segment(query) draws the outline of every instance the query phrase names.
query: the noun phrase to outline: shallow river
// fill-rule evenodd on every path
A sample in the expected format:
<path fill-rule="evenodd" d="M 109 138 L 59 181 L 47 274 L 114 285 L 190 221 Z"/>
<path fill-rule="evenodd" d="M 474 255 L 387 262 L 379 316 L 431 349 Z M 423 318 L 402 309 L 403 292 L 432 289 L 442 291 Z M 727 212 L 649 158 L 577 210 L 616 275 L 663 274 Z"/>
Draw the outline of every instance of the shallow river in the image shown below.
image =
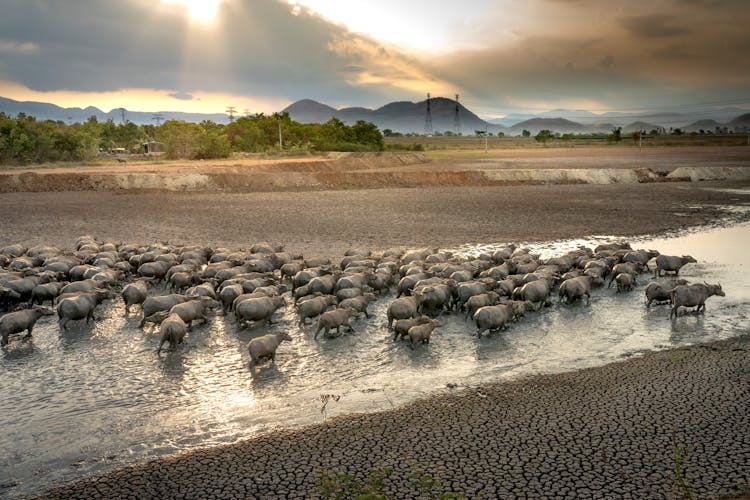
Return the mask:
<path fill-rule="evenodd" d="M 247 340 L 264 332 L 261 328 L 238 330 L 233 319 L 216 315 L 208 324 L 195 327 L 179 350 L 157 356 L 158 333 L 138 328 L 139 316 L 124 317 L 122 300 L 107 301 L 97 312 L 97 320 L 91 328 L 77 322 L 67 333 L 60 333 L 54 316 L 41 318 L 30 341 L 15 339 L 0 354 L 0 496 L 17 497 L 37 493 L 54 484 L 155 456 L 235 441 L 277 428 L 315 423 L 340 413 L 385 410 L 421 396 L 452 390 L 447 385 L 463 387 L 538 373 L 554 373 L 605 364 L 647 351 L 727 338 L 748 332 L 750 309 L 750 265 L 742 260 L 750 243 L 750 223 L 663 238 L 632 240 L 634 248 L 652 248 L 671 255 L 691 254 L 699 263 L 686 265 L 681 274 L 690 281 L 720 282 L 727 296 L 709 298 L 705 317 L 683 316 L 670 322 L 668 305 L 645 309 L 643 289 L 650 276 L 641 274 L 639 287 L 631 293 L 615 294 L 615 288 L 594 290 L 591 305 L 554 305 L 528 316 L 501 333 L 477 340 L 474 325 L 458 315 L 444 316 L 429 345 L 411 350 L 406 343 L 395 343 L 386 328 L 385 307 L 390 297 L 370 306 L 371 320 L 358 319 L 355 334 L 332 340 L 314 339 L 311 325 L 299 330 L 291 306 L 273 329 L 289 328 L 295 341 L 280 346 L 275 366 L 264 366 L 253 376 L 247 367 Z M 601 238 L 527 245 L 545 256 L 554 256 L 582 244 L 593 246 L 610 238 Z M 452 250 L 472 254 L 493 249 L 493 245 L 469 246 Z"/>

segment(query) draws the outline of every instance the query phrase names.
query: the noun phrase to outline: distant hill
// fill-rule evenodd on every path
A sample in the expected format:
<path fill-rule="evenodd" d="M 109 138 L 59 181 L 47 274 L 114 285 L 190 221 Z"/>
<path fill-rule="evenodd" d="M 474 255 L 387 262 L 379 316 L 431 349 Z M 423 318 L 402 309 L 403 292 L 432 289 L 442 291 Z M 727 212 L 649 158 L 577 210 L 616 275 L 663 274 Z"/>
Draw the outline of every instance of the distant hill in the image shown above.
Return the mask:
<path fill-rule="evenodd" d="M 285 109 L 293 119 L 302 123 L 316 123 L 319 117 L 324 116 L 332 117 L 338 111 L 334 108 L 310 99 L 304 99 L 294 103 Z"/>
<path fill-rule="evenodd" d="M 735 118 L 726 124 L 730 128 L 735 130 L 740 129 L 743 131 L 750 131 L 750 112 L 742 115 Z"/>
<path fill-rule="evenodd" d="M 722 127 L 722 124 L 714 120 L 710 119 L 702 119 L 704 120 L 699 120 L 692 123 L 681 128 L 686 132 L 697 132 L 701 130 L 713 132 L 718 127 Z"/>
<path fill-rule="evenodd" d="M 524 129 L 535 134 L 545 128 L 557 133 L 585 133 L 608 132 L 619 126 L 625 131 L 679 128 L 688 132 L 703 130 L 712 131 L 719 127 L 738 132 L 750 131 L 750 113 L 740 108 L 725 108 L 713 110 L 699 110 L 693 113 L 682 113 L 655 111 L 643 113 L 611 112 L 598 114 L 583 110 L 557 109 L 536 114 L 516 113 L 487 121 L 481 118 L 459 103 L 460 130 L 465 135 L 472 135 L 477 131 L 502 132 L 508 135 L 520 135 Z M 348 124 L 361 120 L 376 124 L 382 130 L 389 129 L 395 132 L 424 134 L 427 102 L 395 101 L 376 109 L 353 107 L 338 109 L 311 99 L 302 99 L 284 109 L 294 120 L 304 123 L 323 123 L 335 117 Z M 118 108 L 106 112 L 92 106 L 84 108 L 64 108 L 50 103 L 14 100 L 0 97 L 0 112 L 14 117 L 22 113 L 44 120 L 60 121 L 66 123 L 84 122 L 94 115 L 99 121 L 112 120 L 119 124 L 123 119 L 123 112 Z M 162 120 L 174 119 L 197 123 L 206 120 L 224 124 L 230 122 L 226 114 L 187 113 L 176 111 L 139 112 L 124 110 L 124 119 L 138 124 L 154 124 L 154 114 L 160 114 Z M 430 101 L 433 132 L 455 132 L 455 100 L 436 96 Z"/>
<path fill-rule="evenodd" d="M 408 133 L 424 133 L 425 129 L 427 101 L 414 102 L 406 101 L 393 102 L 376 109 L 353 107 L 338 109 L 307 99 L 293 103 L 282 111 L 288 113 L 293 120 L 305 123 L 323 123 L 335 117 L 347 124 L 352 124 L 359 120 L 375 123 L 381 130 L 389 129 L 395 132 Z M 430 100 L 432 128 L 434 132 L 455 132 L 455 111 L 456 105 L 455 100 L 439 97 Z M 493 133 L 505 131 L 505 127 L 485 121 L 459 103 L 459 117 L 461 133 L 472 134 L 477 130 L 487 130 Z"/>
<path fill-rule="evenodd" d="M 520 133 L 524 130 L 528 130 L 532 135 L 536 135 L 541 130 L 550 130 L 554 132 L 565 133 L 582 133 L 588 131 L 585 125 L 562 118 L 533 118 L 516 124 L 511 127 L 511 131 L 515 133 Z"/>
<path fill-rule="evenodd" d="M 96 117 L 98 121 L 106 121 L 111 119 L 117 123 L 121 122 L 123 114 L 119 108 L 105 112 L 95 107 L 91 106 L 84 108 L 75 107 L 69 108 L 64 108 L 54 104 L 30 101 L 17 101 L 0 97 L 0 112 L 14 117 L 21 113 L 43 120 L 60 121 L 66 123 L 84 122 L 92 116 Z M 219 123 L 229 123 L 228 115 L 219 113 L 214 114 L 190 113 L 171 111 L 140 112 L 125 110 L 124 115 L 126 120 L 138 124 L 154 124 L 154 114 L 161 114 L 161 121 L 172 119 L 198 123 L 204 120 L 209 120 Z"/>
<path fill-rule="evenodd" d="M 636 121 L 626 125 L 622 128 L 623 132 L 629 133 L 642 131 L 649 132 L 653 130 L 659 130 L 663 127 L 652 123 L 641 121 Z"/>

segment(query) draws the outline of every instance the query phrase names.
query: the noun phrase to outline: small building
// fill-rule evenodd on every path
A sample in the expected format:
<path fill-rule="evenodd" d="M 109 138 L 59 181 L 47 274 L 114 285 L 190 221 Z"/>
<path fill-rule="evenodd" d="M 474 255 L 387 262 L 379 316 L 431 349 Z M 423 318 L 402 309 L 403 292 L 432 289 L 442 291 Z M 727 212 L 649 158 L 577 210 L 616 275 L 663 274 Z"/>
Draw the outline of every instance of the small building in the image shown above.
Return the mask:
<path fill-rule="evenodd" d="M 148 142 L 142 143 L 142 150 L 143 154 L 150 155 L 160 155 L 165 153 L 165 147 L 164 143 L 155 141 Z"/>

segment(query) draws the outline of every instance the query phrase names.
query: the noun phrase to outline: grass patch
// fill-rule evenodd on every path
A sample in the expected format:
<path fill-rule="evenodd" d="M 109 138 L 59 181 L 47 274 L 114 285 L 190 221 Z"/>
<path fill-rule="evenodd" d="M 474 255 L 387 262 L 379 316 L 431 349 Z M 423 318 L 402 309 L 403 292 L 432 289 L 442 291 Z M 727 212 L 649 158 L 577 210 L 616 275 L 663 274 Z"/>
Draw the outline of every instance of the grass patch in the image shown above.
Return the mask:
<path fill-rule="evenodd" d="M 678 489 L 677 493 L 680 498 L 687 500 L 692 500 L 694 498 L 694 492 L 689 478 L 687 474 L 687 467 L 686 463 L 694 450 L 694 446 L 685 446 L 677 444 L 676 433 L 677 432 L 673 431 L 672 438 L 673 466 L 674 478 Z"/>
<path fill-rule="evenodd" d="M 380 500 L 388 498 L 386 494 L 391 478 L 406 479 L 410 487 L 409 491 L 399 491 L 399 494 L 414 498 L 426 498 L 440 500 L 463 499 L 466 495 L 459 493 L 443 491 L 442 482 L 437 474 L 430 471 L 416 469 L 414 464 L 410 463 L 408 471 L 400 471 L 388 466 L 373 469 L 363 478 L 344 472 L 338 472 L 325 469 L 320 469 L 317 493 L 324 499 L 333 499 Z"/>

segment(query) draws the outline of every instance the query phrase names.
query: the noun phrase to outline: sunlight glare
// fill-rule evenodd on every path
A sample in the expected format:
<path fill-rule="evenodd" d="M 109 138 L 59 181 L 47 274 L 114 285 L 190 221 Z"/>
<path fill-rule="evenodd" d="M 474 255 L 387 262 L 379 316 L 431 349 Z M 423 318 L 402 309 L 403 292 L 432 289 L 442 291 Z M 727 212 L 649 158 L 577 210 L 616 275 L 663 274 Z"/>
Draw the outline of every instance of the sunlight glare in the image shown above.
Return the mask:
<path fill-rule="evenodd" d="M 187 11 L 191 20 L 207 23 L 212 22 L 216 17 L 219 7 L 223 0 L 161 0 L 168 4 L 177 4 L 183 6 Z"/>

